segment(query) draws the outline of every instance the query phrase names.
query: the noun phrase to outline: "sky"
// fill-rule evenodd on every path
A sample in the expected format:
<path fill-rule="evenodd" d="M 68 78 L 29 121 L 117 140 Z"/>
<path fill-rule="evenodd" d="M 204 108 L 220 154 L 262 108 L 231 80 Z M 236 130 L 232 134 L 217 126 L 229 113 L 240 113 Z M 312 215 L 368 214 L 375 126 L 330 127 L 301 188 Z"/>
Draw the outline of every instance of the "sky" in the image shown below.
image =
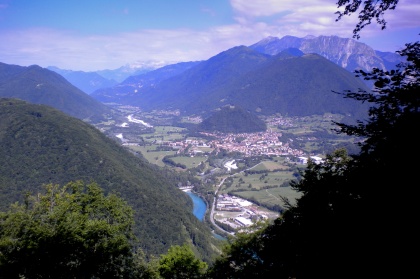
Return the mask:
<path fill-rule="evenodd" d="M 280 38 L 287 35 L 301 38 L 307 36 L 333 35 L 345 38 L 352 38 L 352 31 L 357 22 L 357 13 L 336 22 L 337 0 L 0 0 L 0 62 L 22 66 L 37 65 L 44 67 L 52 66 L 73 71 L 94 71 L 108 69 L 116 69 L 122 66 L 146 63 L 160 65 L 182 62 L 206 60 L 221 52 L 240 45 L 249 46 L 269 36 Z M 400 0 L 396 10 L 386 13 L 387 28 L 383 30 L 376 24 L 372 23 L 369 27 L 362 30 L 359 41 L 368 45 L 376 50 L 394 52 L 403 48 L 406 43 L 419 41 L 420 27 L 420 0 Z"/>

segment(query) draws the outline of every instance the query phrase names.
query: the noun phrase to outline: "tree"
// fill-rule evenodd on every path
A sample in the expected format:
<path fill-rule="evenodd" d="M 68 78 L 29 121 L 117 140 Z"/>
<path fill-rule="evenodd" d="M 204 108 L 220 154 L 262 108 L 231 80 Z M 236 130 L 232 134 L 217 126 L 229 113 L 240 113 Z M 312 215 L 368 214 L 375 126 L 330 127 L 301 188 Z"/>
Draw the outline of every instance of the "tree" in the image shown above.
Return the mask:
<path fill-rule="evenodd" d="M 365 230 L 364 241 L 360 241 L 365 247 L 363 256 L 365 263 L 370 262 L 372 257 L 376 257 L 377 261 L 381 266 L 385 265 L 389 267 L 386 271 L 388 276 L 392 272 L 400 276 L 411 267 L 407 264 L 412 260 L 410 254 L 406 251 L 416 240 L 416 227 L 413 221 L 417 218 L 416 195 L 412 193 L 418 167 L 414 162 L 420 155 L 418 144 L 416 128 L 420 122 L 420 42 L 406 44 L 406 48 L 398 53 L 407 58 L 406 62 L 399 64 L 397 70 L 385 71 L 374 69 L 371 73 L 357 72 L 366 79 L 375 80 L 375 89 L 373 93 L 359 92 L 347 92 L 346 96 L 357 100 L 370 102 L 374 104 L 369 111 L 370 119 L 365 123 L 361 122 L 353 126 L 338 124 L 342 132 L 352 135 L 359 135 L 367 138 L 361 145 L 361 152 L 358 156 L 354 156 L 349 177 L 349 181 L 353 186 L 355 192 L 360 197 L 360 201 L 354 213 L 360 215 L 359 224 Z M 402 200 L 397 199 L 397 193 L 402 194 Z M 396 258 L 388 257 L 391 254 L 400 255 Z"/>
<path fill-rule="evenodd" d="M 264 265 L 266 259 L 261 256 L 265 248 L 262 242 L 262 234 L 267 227 L 269 223 L 260 223 L 256 225 L 254 233 L 240 232 L 236 234 L 234 239 L 230 238 L 230 242 L 223 247 L 223 252 L 209 269 L 207 273 L 207 278 L 258 278 L 258 275 L 265 279 L 263 271 L 267 271 Z"/>
<path fill-rule="evenodd" d="M 363 1 L 363 8 L 361 8 L 362 4 L 362 0 L 338 0 L 337 4 L 338 8 L 345 7 L 344 11 L 337 11 L 338 17 L 336 21 L 340 20 L 344 16 L 349 16 L 359 10 L 359 15 L 358 17 L 359 21 L 353 31 L 353 37 L 359 39 L 361 30 L 367 25 L 371 24 L 372 19 L 376 19 L 377 24 L 381 26 L 382 30 L 386 28 L 387 21 L 383 18 L 385 11 L 390 10 L 394 10 L 398 4 L 399 0 L 367 0 Z"/>
<path fill-rule="evenodd" d="M 166 279 L 184 279 L 201 278 L 205 272 L 207 268 L 207 264 L 201 260 L 197 259 L 190 247 L 186 244 L 181 246 L 177 245 L 170 247 L 167 254 L 161 255 L 158 266 L 158 270 L 161 277 Z"/>
<path fill-rule="evenodd" d="M 345 176 L 350 159 L 345 150 L 341 149 L 326 157 L 324 163 L 316 164 L 310 159 L 301 181 L 292 183 L 293 188 L 303 194 L 295 206 L 287 202 L 289 208 L 273 224 L 262 228 L 254 234 L 240 236 L 229 246 L 225 249 L 223 254 L 210 269 L 209 276 L 213 278 L 313 278 L 342 278 L 346 275 L 343 268 L 347 263 L 340 255 L 348 252 L 344 244 L 337 241 L 340 237 L 344 237 L 354 223 L 352 216 L 346 205 L 353 202 L 354 198 L 350 195 L 351 189 L 346 187 Z M 354 261 L 349 261 L 346 265 L 352 265 Z"/>
<path fill-rule="evenodd" d="M 0 278 L 131 278 L 135 270 L 135 261 L 131 250 L 136 240 L 132 232 L 133 220 L 133 212 L 126 202 L 115 195 L 104 196 L 100 187 L 94 183 L 86 185 L 81 182 L 72 182 L 62 187 L 50 184 L 46 186 L 46 192 L 37 196 L 27 196 L 24 204 L 15 203 L 11 206 L 9 211 L 0 213 Z"/>

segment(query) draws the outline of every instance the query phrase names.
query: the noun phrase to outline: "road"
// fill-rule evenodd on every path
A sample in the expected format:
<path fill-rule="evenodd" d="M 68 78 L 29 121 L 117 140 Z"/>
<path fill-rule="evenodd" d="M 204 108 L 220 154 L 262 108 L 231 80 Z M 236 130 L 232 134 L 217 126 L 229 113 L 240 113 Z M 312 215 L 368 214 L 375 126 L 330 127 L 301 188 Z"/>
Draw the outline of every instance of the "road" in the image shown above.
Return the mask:
<path fill-rule="evenodd" d="M 215 191 L 214 195 L 214 199 L 213 201 L 211 210 L 210 215 L 210 220 L 213 225 L 221 231 L 229 234 L 233 234 L 225 230 L 219 226 L 214 222 L 214 212 L 217 198 L 217 194 L 219 190 L 219 189 L 222 185 L 227 177 L 224 177 L 218 185 Z"/>
<path fill-rule="evenodd" d="M 220 188 L 223 184 L 226 179 L 227 178 L 233 175 L 229 175 L 229 176 L 223 178 L 219 184 L 218 185 L 214 193 L 214 198 L 210 214 L 210 220 L 213 225 L 221 231 L 229 234 L 233 235 L 234 233 L 229 232 L 225 230 L 216 224 L 214 220 L 214 215 L 215 207 L 218 195 L 218 192 Z M 249 170 L 255 167 L 261 163 L 259 163 L 247 169 L 248 170 Z M 240 172 L 244 172 L 246 170 L 244 170 Z"/>

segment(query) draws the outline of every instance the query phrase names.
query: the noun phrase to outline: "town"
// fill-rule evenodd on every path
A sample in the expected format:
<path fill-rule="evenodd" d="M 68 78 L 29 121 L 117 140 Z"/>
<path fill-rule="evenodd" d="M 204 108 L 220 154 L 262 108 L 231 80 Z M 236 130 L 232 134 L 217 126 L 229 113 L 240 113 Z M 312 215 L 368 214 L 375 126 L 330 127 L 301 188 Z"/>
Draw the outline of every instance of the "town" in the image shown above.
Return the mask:
<path fill-rule="evenodd" d="M 175 142 L 161 142 L 174 148 L 179 148 L 178 153 L 182 153 L 188 148 L 188 152 L 192 155 L 203 152 L 201 148 L 205 146 L 217 151 L 223 149 L 229 152 L 239 152 L 246 156 L 257 156 L 261 155 L 274 156 L 285 156 L 289 155 L 298 157 L 304 154 L 303 150 L 299 150 L 290 148 L 288 143 L 283 143 L 278 139 L 283 135 L 279 132 L 275 132 L 267 131 L 266 132 L 252 133 L 229 134 L 221 133 L 212 133 L 200 132 L 204 136 L 214 138 L 216 139 L 205 142 L 202 140 L 187 140 Z"/>

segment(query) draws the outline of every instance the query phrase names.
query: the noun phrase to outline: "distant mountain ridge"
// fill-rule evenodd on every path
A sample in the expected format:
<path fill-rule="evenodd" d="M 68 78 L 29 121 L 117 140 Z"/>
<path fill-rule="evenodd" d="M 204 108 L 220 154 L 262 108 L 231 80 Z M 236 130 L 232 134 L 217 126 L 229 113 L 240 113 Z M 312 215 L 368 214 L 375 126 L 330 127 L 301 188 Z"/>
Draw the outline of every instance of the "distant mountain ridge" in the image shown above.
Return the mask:
<path fill-rule="evenodd" d="M 135 94 L 130 94 L 121 101 L 137 105 L 147 110 L 156 109 L 180 109 L 188 113 L 198 113 L 207 112 L 220 106 L 229 104 L 222 101 L 223 97 L 216 96 L 219 92 L 230 88 L 229 84 L 246 72 L 251 70 L 266 62 L 270 56 L 256 52 L 244 46 L 239 46 L 218 54 L 177 75 L 162 81 L 153 87 L 147 87 Z"/>
<path fill-rule="evenodd" d="M 96 71 L 96 73 L 110 80 L 114 80 L 118 82 L 122 82 L 129 77 L 142 74 L 158 69 L 167 65 L 175 64 L 174 62 L 166 61 L 159 61 L 149 60 L 147 61 L 139 61 L 127 64 L 120 67 L 116 69 L 108 69 L 100 70 Z"/>
<path fill-rule="evenodd" d="M 0 63 L 0 97 L 16 98 L 36 104 L 44 104 L 58 109 L 66 113 L 71 116 L 88 121 L 100 121 L 105 119 L 114 113 L 111 108 L 98 101 L 74 86 L 62 76 L 55 72 L 36 65 L 25 67 Z"/>
<path fill-rule="evenodd" d="M 122 82 L 129 77 L 143 74 L 171 64 L 170 62 L 156 61 L 144 61 L 142 62 L 136 62 L 122 66 L 116 69 L 108 69 L 88 72 L 63 69 L 53 66 L 46 67 L 48 69 L 56 72 L 64 77 L 75 86 L 88 94 L 90 94 L 97 90 L 111 87 Z"/>
<path fill-rule="evenodd" d="M 130 76 L 122 82 L 118 84 L 108 88 L 104 88 L 95 90 L 91 95 L 98 100 L 105 103 L 114 102 L 120 102 L 120 99 L 128 95 L 137 93 L 139 89 L 146 87 L 153 87 L 162 81 L 177 75 L 198 64 L 200 62 L 183 62 L 164 66 L 152 71 L 137 75 Z"/>
<path fill-rule="evenodd" d="M 394 68 L 397 63 L 402 61 L 400 56 L 394 53 L 383 53 L 375 51 L 369 46 L 353 39 L 345 38 L 341 38 L 337 36 L 309 36 L 302 38 L 291 36 L 286 36 L 279 38 L 270 36 L 248 47 L 265 54 L 275 55 L 288 48 L 295 48 L 300 50 L 304 53 L 315 53 L 324 57 L 342 67 L 352 72 L 356 69 L 361 69 L 370 72 L 373 68 L 386 69 Z"/>
<path fill-rule="evenodd" d="M 65 70 L 55 67 L 51 66 L 46 68 L 53 71 L 61 75 L 65 78 L 71 83 L 78 88 L 84 92 L 90 94 L 96 90 L 103 88 L 107 88 L 119 83 L 114 80 L 107 79 L 95 72 L 89 72 L 77 71 Z"/>

